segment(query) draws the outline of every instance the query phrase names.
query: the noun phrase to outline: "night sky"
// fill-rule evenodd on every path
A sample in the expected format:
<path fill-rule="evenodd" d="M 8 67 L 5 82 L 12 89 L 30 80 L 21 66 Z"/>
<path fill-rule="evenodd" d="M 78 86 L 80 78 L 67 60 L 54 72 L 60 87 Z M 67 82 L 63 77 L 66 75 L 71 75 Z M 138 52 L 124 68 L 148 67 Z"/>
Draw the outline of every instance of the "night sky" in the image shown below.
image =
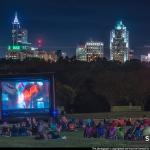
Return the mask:
<path fill-rule="evenodd" d="M 135 55 L 143 54 L 147 53 L 150 49 L 144 47 L 144 45 L 150 45 L 150 0 L 0 0 L 0 47 L 6 47 L 11 41 L 11 34 L 12 22 L 14 17 L 14 13 L 17 11 L 22 26 L 28 29 L 29 33 L 29 42 L 34 44 L 37 38 L 41 38 L 44 39 L 44 46 L 53 49 L 57 48 L 58 49 L 62 48 L 62 49 L 67 51 L 69 55 L 75 54 L 75 47 L 79 44 L 88 40 L 91 39 L 104 42 L 105 46 L 105 55 L 108 56 L 109 54 L 109 42 L 110 30 L 112 30 L 118 20 L 122 20 L 127 27 L 130 33 L 130 48 L 135 50 Z"/>

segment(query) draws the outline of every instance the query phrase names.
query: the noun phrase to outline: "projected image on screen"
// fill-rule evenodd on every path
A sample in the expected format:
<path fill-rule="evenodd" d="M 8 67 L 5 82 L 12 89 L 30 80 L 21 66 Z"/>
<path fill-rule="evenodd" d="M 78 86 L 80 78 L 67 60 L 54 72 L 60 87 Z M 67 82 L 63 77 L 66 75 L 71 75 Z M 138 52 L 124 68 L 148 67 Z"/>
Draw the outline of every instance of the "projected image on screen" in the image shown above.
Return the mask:
<path fill-rule="evenodd" d="M 8 110 L 27 109 L 42 109 L 49 108 L 50 104 L 49 95 L 49 81 L 45 80 L 41 80 L 43 81 L 36 81 L 32 82 L 28 81 L 23 82 L 18 81 L 4 82 L 1 83 L 2 89 L 2 102 L 3 110 Z"/>

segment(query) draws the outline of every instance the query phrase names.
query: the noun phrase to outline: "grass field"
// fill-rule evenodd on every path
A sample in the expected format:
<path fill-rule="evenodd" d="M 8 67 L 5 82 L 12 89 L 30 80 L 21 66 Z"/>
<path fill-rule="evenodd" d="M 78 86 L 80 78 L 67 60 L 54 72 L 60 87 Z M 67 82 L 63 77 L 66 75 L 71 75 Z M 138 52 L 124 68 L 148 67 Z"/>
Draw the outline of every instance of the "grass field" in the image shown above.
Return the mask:
<path fill-rule="evenodd" d="M 117 141 L 102 139 L 93 139 L 95 138 L 87 139 L 83 138 L 83 133 L 82 131 L 79 131 L 75 132 L 68 132 L 62 133 L 62 137 L 64 135 L 68 138 L 65 140 L 61 139 L 57 140 L 35 140 L 34 137 L 18 137 L 14 138 L 10 137 L 0 137 L 0 147 L 91 147 L 117 147 L 121 148 L 128 147 L 139 147 L 137 148 L 145 147 L 149 148 L 150 147 L 150 143 L 143 142 L 139 141 L 134 142 L 128 141 Z"/>
<path fill-rule="evenodd" d="M 0 137 L 0 147 L 112 147 L 116 148 L 117 147 L 122 148 L 126 147 L 128 148 L 133 147 L 140 148 L 138 147 L 144 148 L 142 147 L 150 148 L 150 142 L 134 141 L 118 141 L 103 139 L 93 139 L 95 138 L 87 139 L 83 138 L 83 131 L 78 131 L 76 132 L 64 132 L 63 131 L 62 136 L 66 136 L 68 138 L 65 140 L 61 139 L 57 140 L 35 140 L 34 137 L 18 137 L 14 138 L 10 137 Z M 122 118 L 120 117 L 127 118 L 137 118 L 145 116 L 149 118 L 150 116 L 150 112 L 111 112 L 111 113 L 83 114 L 71 114 L 67 116 L 78 118 L 82 118 L 86 119 L 87 118 L 102 119 L 106 118 L 111 119 Z"/>

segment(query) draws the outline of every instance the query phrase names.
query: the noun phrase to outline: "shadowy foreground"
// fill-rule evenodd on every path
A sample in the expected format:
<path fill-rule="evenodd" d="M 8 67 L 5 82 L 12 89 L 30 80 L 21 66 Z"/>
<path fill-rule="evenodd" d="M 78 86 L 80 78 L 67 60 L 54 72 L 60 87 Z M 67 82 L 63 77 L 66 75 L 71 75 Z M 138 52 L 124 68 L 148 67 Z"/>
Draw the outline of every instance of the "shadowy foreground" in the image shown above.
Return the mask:
<path fill-rule="evenodd" d="M 145 147 L 149 148 L 150 144 L 149 142 L 135 141 L 119 141 L 103 139 L 93 139 L 95 138 L 87 139 L 83 138 L 83 132 L 81 131 L 78 131 L 74 132 L 64 132 L 63 131 L 62 136 L 66 136 L 67 138 L 66 140 L 62 139 L 52 140 L 35 140 L 34 137 L 0 137 L 0 147 L 113 147 L 122 148 L 126 147 L 128 148 L 132 147 L 141 148 Z"/>

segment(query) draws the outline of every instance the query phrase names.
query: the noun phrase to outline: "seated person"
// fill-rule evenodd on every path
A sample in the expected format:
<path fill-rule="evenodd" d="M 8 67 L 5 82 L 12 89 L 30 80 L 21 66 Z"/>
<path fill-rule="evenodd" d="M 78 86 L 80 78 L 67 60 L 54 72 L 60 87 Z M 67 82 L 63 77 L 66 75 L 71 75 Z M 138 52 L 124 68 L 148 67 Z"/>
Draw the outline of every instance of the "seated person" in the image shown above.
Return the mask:
<path fill-rule="evenodd" d="M 145 125 L 146 125 L 150 126 L 150 119 L 149 118 L 145 118 L 143 121 Z"/>
<path fill-rule="evenodd" d="M 61 124 L 57 124 L 57 131 L 59 134 L 60 135 L 61 130 L 62 132 L 62 128 Z"/>
<path fill-rule="evenodd" d="M 135 126 L 133 124 L 132 127 L 129 128 L 125 134 L 125 139 L 128 140 L 134 140 L 134 136 Z"/>
<path fill-rule="evenodd" d="M 116 134 L 117 138 L 117 139 L 122 140 L 124 140 L 125 132 L 123 127 L 118 127 L 117 130 L 117 136 Z"/>
<path fill-rule="evenodd" d="M 2 129 L 0 129 L 0 136 L 2 136 Z"/>
<path fill-rule="evenodd" d="M 67 120 L 66 116 L 63 116 L 60 121 L 62 126 L 62 130 L 66 130 L 67 129 L 68 119 Z"/>
<path fill-rule="evenodd" d="M 32 127 L 31 132 L 32 130 L 32 135 L 36 135 L 38 131 L 38 127 L 37 124 L 33 124 Z"/>
<path fill-rule="evenodd" d="M 16 125 L 14 124 L 11 129 L 11 136 L 14 137 L 18 136 L 18 129 Z"/>
<path fill-rule="evenodd" d="M 2 135 L 5 136 L 10 136 L 10 130 L 8 125 L 7 122 L 4 122 L 3 126 L 2 124 Z"/>
<path fill-rule="evenodd" d="M 135 140 L 142 140 L 143 136 L 142 138 L 142 131 L 140 127 L 141 126 L 137 127 L 136 128 L 134 132 Z"/>
<path fill-rule="evenodd" d="M 19 136 L 28 136 L 27 129 L 25 126 L 24 122 L 20 125 L 19 132 Z"/>
<path fill-rule="evenodd" d="M 131 126 L 132 124 L 131 118 L 130 120 L 129 118 L 126 122 L 126 126 Z"/>
<path fill-rule="evenodd" d="M 48 139 L 55 139 L 60 138 L 61 127 L 60 123 L 59 125 L 54 121 L 50 123 L 50 131 L 48 133 Z"/>
<path fill-rule="evenodd" d="M 116 127 L 112 126 L 109 128 L 109 138 L 114 139 L 116 139 L 116 135 L 117 131 L 116 133 Z"/>
<path fill-rule="evenodd" d="M 97 138 L 97 129 L 95 124 L 92 128 L 91 135 L 91 137 L 96 138 Z"/>
<path fill-rule="evenodd" d="M 55 122 L 51 122 L 50 125 L 50 131 L 55 132 L 57 131 L 57 124 Z"/>
<path fill-rule="evenodd" d="M 85 138 L 89 138 L 93 137 L 93 127 L 91 127 L 88 123 L 84 131 L 84 136 Z"/>
<path fill-rule="evenodd" d="M 105 136 L 105 127 L 100 123 L 97 128 L 97 137 L 102 138 L 106 137 Z"/>
<path fill-rule="evenodd" d="M 42 121 L 40 121 L 38 127 L 38 132 L 35 138 L 38 139 L 47 139 L 48 137 L 48 133 L 45 123 Z"/>
<path fill-rule="evenodd" d="M 86 138 L 90 137 L 89 136 L 89 131 L 90 125 L 89 127 L 88 123 L 84 129 L 84 135 L 82 135 Z"/>
<path fill-rule="evenodd" d="M 78 124 L 78 128 L 82 128 L 83 126 L 83 120 L 81 119 L 79 119 Z"/>
<path fill-rule="evenodd" d="M 76 127 L 75 123 L 73 122 L 69 122 L 68 125 L 68 130 L 71 131 L 75 131 Z"/>

